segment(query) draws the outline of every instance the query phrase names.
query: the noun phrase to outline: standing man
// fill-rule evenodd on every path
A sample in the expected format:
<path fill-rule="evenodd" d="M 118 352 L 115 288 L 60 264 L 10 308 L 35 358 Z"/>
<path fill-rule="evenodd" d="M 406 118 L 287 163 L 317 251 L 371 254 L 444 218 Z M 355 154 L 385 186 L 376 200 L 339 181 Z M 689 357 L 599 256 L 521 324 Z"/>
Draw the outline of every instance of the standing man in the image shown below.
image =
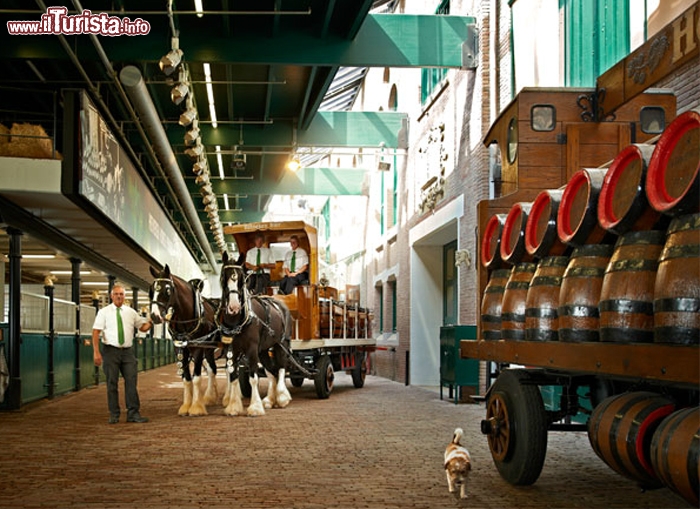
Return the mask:
<path fill-rule="evenodd" d="M 248 281 L 248 289 L 254 294 L 264 294 L 267 287 L 270 283 L 270 269 L 276 265 L 272 262 L 270 248 L 263 247 L 264 237 L 262 233 L 256 233 L 254 240 L 255 247 L 247 250 L 246 257 L 245 266 L 249 269 L 250 273 Z"/>
<path fill-rule="evenodd" d="M 113 286 L 111 293 L 112 303 L 98 311 L 94 322 L 92 335 L 94 364 L 101 367 L 106 376 L 108 404 L 110 414 L 109 423 L 114 424 L 119 423 L 120 411 L 118 385 L 120 371 L 124 379 L 125 399 L 127 410 L 127 422 L 142 423 L 148 422 L 148 418 L 140 416 L 140 403 L 137 388 L 138 364 L 133 348 L 134 333 L 135 327 L 144 333 L 151 328 L 152 322 L 148 319 L 141 316 L 131 307 L 123 306 L 125 298 L 125 288 L 118 283 Z M 100 338 L 102 334 L 102 353 L 100 349 Z"/>
<path fill-rule="evenodd" d="M 291 294 L 295 287 L 309 279 L 308 267 L 309 261 L 308 256 L 304 249 L 299 247 L 299 238 L 295 235 L 290 236 L 290 243 L 291 249 L 286 253 L 283 268 L 285 276 L 280 283 L 280 293 L 285 294 Z"/>

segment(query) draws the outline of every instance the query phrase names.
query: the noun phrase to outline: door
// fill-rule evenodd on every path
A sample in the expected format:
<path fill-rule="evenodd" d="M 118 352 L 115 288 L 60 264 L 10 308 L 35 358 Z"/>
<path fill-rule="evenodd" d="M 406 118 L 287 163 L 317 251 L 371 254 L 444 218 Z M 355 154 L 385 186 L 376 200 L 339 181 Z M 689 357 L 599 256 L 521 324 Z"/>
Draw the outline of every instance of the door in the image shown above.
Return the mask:
<path fill-rule="evenodd" d="M 443 246 L 443 325 L 454 325 L 458 323 L 458 281 L 457 268 L 455 265 L 455 253 L 457 249 L 457 241 L 455 240 Z"/>

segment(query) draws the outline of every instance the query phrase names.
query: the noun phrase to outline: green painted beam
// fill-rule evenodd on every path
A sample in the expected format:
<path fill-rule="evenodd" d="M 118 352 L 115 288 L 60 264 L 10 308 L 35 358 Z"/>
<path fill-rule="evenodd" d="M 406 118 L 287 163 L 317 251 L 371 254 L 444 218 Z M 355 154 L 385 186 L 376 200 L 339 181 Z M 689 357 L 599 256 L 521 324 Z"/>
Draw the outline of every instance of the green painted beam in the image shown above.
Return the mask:
<path fill-rule="evenodd" d="M 204 61 L 208 62 L 270 64 L 318 66 L 393 67 L 449 67 L 458 68 L 462 66 L 462 44 L 467 38 L 467 26 L 475 23 L 475 18 L 462 16 L 415 15 L 402 14 L 370 14 L 363 22 L 355 38 L 351 40 L 335 36 L 319 39 L 316 35 L 299 31 L 283 31 L 276 37 L 270 37 L 266 34 L 235 36 L 222 36 L 207 30 L 181 31 L 179 43 L 189 62 Z M 158 61 L 163 54 L 171 34 L 153 28 L 148 35 L 131 38 L 124 37 L 100 37 L 100 41 L 111 61 Z M 10 36 L 4 30 L 0 42 L 3 48 L 3 58 L 12 59 L 50 58 L 67 60 L 67 56 L 53 36 Z M 88 37 L 79 39 L 81 60 L 98 59 Z"/>
<path fill-rule="evenodd" d="M 219 209 L 218 215 L 222 225 L 226 225 L 228 223 L 242 223 L 257 222 L 261 221 L 266 211 L 232 210 L 227 210 Z M 208 219 L 206 215 L 201 215 L 203 224 L 208 225 Z"/>
<path fill-rule="evenodd" d="M 213 192 L 218 196 L 225 194 L 232 196 L 236 194 L 245 195 L 323 195 L 327 196 L 348 195 L 361 195 L 363 182 L 367 170 L 350 168 L 302 168 L 297 172 L 286 171 L 280 180 L 275 180 L 263 177 L 262 182 L 258 179 L 235 179 L 231 178 L 223 180 L 214 177 L 211 182 Z M 198 188 L 195 183 L 193 178 L 187 178 L 186 181 L 189 189 L 195 200 L 201 199 Z"/>
<path fill-rule="evenodd" d="M 353 147 L 378 148 L 382 142 L 388 148 L 404 148 L 407 133 L 401 133 L 402 127 L 408 125 L 407 113 L 388 112 L 319 111 L 306 131 L 297 131 L 297 145 L 315 147 Z M 272 151 L 276 146 L 281 150 L 291 150 L 294 138 L 292 121 L 281 120 L 269 125 L 244 125 L 241 132 L 241 125 L 231 124 L 220 125 L 215 129 L 209 124 L 200 124 L 201 139 L 206 146 L 220 145 L 227 148 L 238 144 L 242 136 L 245 146 L 256 147 L 263 146 Z M 167 130 L 171 146 L 183 145 L 184 128 Z"/>

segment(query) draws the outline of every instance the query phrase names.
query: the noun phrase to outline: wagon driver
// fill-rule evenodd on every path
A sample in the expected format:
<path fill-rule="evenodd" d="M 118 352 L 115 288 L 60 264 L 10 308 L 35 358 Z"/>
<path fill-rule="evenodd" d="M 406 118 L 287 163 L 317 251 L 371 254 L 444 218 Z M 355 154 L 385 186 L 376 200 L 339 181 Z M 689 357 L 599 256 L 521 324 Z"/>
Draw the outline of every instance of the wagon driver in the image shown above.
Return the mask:
<path fill-rule="evenodd" d="M 250 272 L 248 279 L 248 289 L 254 294 L 264 294 L 267 287 L 270 283 L 270 269 L 275 266 L 272 257 L 270 249 L 266 247 L 263 247 L 264 237 L 262 233 L 256 233 L 254 240 L 254 248 L 249 249 L 246 254 L 245 266 Z"/>
<path fill-rule="evenodd" d="M 309 277 L 308 269 L 309 263 L 308 255 L 304 249 L 299 246 L 299 237 L 293 234 L 290 238 L 290 245 L 291 249 L 286 253 L 283 268 L 285 276 L 281 282 L 279 292 L 283 294 L 291 294 L 295 287 L 308 281 Z"/>
<path fill-rule="evenodd" d="M 120 371 L 124 380 L 125 400 L 127 411 L 127 422 L 138 423 L 146 423 L 149 419 L 140 415 L 140 402 L 137 389 L 138 364 L 133 347 L 135 327 L 144 332 L 148 331 L 152 325 L 150 319 L 143 317 L 135 310 L 128 306 L 124 306 L 125 290 L 121 284 L 116 283 L 111 290 L 111 304 L 99 310 L 94 321 L 92 335 L 94 364 L 102 367 L 106 378 L 108 407 L 110 413 L 109 424 L 119 423 L 120 413 L 118 386 Z"/>

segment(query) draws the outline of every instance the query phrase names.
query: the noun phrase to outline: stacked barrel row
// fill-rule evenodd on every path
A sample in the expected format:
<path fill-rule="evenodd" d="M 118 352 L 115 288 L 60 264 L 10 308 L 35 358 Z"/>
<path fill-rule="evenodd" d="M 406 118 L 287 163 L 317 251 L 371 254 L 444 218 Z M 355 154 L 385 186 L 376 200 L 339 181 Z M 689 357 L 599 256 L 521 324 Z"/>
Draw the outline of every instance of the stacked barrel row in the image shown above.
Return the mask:
<path fill-rule="evenodd" d="M 486 339 L 548 341 L 700 344 L 700 110 L 691 110 L 676 118 L 653 145 L 633 144 L 622 150 L 607 168 L 580 169 L 563 188 L 542 191 L 533 202 L 516 202 L 507 214 L 495 214 L 488 221 L 482 235 L 481 262 L 491 273 L 481 302 L 481 338 Z"/>
<path fill-rule="evenodd" d="M 491 275 L 482 297 L 481 339 L 581 342 L 700 344 L 700 110 L 678 116 L 653 145 L 633 144 L 623 149 L 607 168 L 583 169 L 574 174 L 564 188 L 541 191 L 532 202 L 515 203 L 507 214 L 492 215 L 484 228 L 481 245 L 481 261 Z M 700 411 L 696 400 L 683 402 L 652 392 L 629 392 L 608 397 L 595 407 L 588 422 L 588 436 L 595 453 L 614 470 L 648 488 L 666 485 L 697 508 L 700 488 Z"/>
<path fill-rule="evenodd" d="M 698 469 L 700 462 L 700 407 L 684 407 L 665 395 L 641 391 L 635 391 L 609 397 L 596 406 L 588 422 L 588 437 L 594 452 L 611 468 L 647 489 L 659 488 L 665 485 L 680 495 L 695 507 L 698 507 L 700 479 Z"/>

